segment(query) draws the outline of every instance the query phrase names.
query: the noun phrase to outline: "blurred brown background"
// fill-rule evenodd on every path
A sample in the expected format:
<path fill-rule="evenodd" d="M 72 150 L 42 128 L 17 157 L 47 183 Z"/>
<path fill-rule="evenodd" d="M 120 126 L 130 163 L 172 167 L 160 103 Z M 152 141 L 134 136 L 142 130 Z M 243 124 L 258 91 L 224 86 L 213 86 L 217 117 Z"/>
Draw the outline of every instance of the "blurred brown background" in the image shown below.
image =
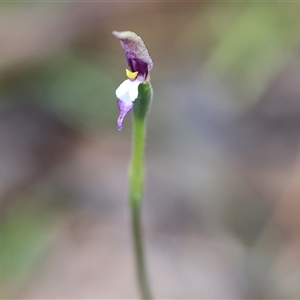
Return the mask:
<path fill-rule="evenodd" d="M 154 89 L 154 100 L 148 120 L 146 196 L 144 200 L 143 215 L 147 260 L 153 292 L 156 298 L 197 299 L 300 299 L 300 84 L 300 3 L 236 3 L 151 1 L 123 2 L 12 2 L 0 3 L 0 298 L 117 298 L 126 299 L 138 297 L 135 279 L 127 203 L 127 166 L 130 155 L 131 117 L 127 116 L 122 133 L 116 129 L 117 108 L 114 89 L 125 79 L 125 58 L 120 43 L 110 34 L 114 30 L 131 30 L 143 37 L 153 58 L 154 66 L 151 76 Z"/>

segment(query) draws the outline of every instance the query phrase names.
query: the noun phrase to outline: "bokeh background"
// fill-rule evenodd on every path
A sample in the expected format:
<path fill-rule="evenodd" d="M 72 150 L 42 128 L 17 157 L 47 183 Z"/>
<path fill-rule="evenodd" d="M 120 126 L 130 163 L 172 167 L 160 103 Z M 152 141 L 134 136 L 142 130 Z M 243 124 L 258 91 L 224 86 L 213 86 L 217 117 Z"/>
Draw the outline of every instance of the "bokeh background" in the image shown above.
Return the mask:
<path fill-rule="evenodd" d="M 133 30 L 144 38 L 154 62 L 151 75 L 154 92 L 154 99 L 148 121 L 146 194 L 144 199 L 143 216 L 146 252 L 152 288 L 156 298 L 175 299 L 300 299 L 300 10 L 300 4 L 291 2 L 247 3 L 203 1 L 194 2 L 184 1 L 13 2 L 0 3 L 0 298 L 115 298 L 126 299 L 139 297 L 136 286 L 131 241 L 126 176 L 131 144 L 131 117 L 127 116 L 122 133 L 116 129 L 117 108 L 114 89 L 125 79 L 125 57 L 119 43 L 110 33 L 114 30 Z"/>

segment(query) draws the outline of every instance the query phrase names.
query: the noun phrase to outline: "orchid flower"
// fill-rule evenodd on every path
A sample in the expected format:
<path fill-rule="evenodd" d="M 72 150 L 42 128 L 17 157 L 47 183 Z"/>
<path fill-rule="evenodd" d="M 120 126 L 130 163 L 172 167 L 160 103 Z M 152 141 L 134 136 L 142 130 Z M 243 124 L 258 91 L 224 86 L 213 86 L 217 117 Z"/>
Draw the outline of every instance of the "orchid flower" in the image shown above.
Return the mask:
<path fill-rule="evenodd" d="M 128 177 L 129 188 L 128 203 L 130 208 L 133 240 L 138 284 L 142 298 L 148 300 L 152 299 L 148 278 L 144 252 L 143 247 L 143 237 L 141 217 L 141 208 L 143 197 L 145 164 L 144 160 L 146 136 L 146 119 L 153 97 L 153 91 L 150 79 L 149 72 L 153 67 L 153 63 L 148 51 L 142 39 L 136 33 L 129 31 L 123 31 L 121 32 L 113 31 L 113 35 L 119 39 L 124 50 L 127 61 L 128 69 L 126 69 L 126 74 L 128 78 L 116 89 L 117 103 L 120 113 L 117 122 L 118 129 L 121 130 L 124 117 L 133 109 L 132 136 L 132 150 L 131 159 L 129 164 Z"/>
<path fill-rule="evenodd" d="M 120 32 L 116 31 L 113 31 L 113 35 L 119 39 L 124 50 L 126 57 L 127 61 L 128 69 L 126 69 L 126 74 L 128 78 L 120 84 L 116 91 L 117 103 L 120 113 L 117 122 L 118 129 L 121 130 L 124 117 L 133 109 L 135 100 L 138 98 L 138 88 L 140 84 L 146 82 L 149 78 L 149 72 L 153 67 L 153 63 L 148 51 L 142 39 L 136 33 L 129 31 L 124 31 Z"/>

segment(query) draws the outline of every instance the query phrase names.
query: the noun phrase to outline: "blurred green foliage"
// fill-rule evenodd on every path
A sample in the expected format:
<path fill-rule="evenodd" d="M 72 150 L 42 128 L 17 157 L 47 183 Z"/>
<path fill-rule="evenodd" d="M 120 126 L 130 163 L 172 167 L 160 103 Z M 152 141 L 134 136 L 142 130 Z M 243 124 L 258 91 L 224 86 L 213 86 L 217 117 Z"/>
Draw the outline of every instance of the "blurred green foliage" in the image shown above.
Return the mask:
<path fill-rule="evenodd" d="M 204 62 L 207 69 L 224 78 L 231 87 L 237 94 L 240 104 L 245 105 L 252 104 L 258 101 L 275 74 L 291 59 L 299 46 L 300 38 L 299 34 L 300 28 L 300 22 L 298 10 L 290 3 L 237 3 L 215 4 L 208 5 L 188 27 L 184 32 L 183 43 L 195 45 L 201 44 L 201 52 L 197 54 Z"/>
<path fill-rule="evenodd" d="M 18 201 L 5 215 L 1 215 L 0 226 L 0 293 L 1 297 L 11 295 L 18 290 L 23 282 L 34 267 L 51 240 L 52 233 L 49 229 L 50 219 L 49 214 L 44 211 L 38 203 L 38 199 L 21 197 Z"/>
<path fill-rule="evenodd" d="M 50 94 L 48 105 L 55 111 L 65 119 L 70 120 L 74 120 L 83 126 L 92 129 L 103 126 L 107 120 L 116 114 L 116 106 L 114 92 L 116 84 L 107 74 L 105 70 L 101 70 L 100 66 L 95 67 L 72 56 L 61 57 L 55 62 L 46 65 L 44 71 L 48 79 L 48 85 L 45 89 L 47 94 L 48 90 Z"/>
<path fill-rule="evenodd" d="M 115 88 L 117 84 L 112 78 L 110 73 L 106 70 L 101 69 L 100 65 L 96 66 L 91 62 L 82 60 L 69 52 L 61 53 L 37 65 L 21 70 L 15 70 L 9 77 L 4 79 L 2 94 L 8 96 L 10 103 L 2 104 L 2 106 L 15 105 L 14 101 L 11 101 L 10 93 L 23 95 L 20 101 L 36 101 L 36 103 L 52 111 L 63 120 L 73 126 L 86 130 L 98 130 L 110 124 L 115 124 L 115 119 L 117 115 L 116 104 L 114 93 Z"/>

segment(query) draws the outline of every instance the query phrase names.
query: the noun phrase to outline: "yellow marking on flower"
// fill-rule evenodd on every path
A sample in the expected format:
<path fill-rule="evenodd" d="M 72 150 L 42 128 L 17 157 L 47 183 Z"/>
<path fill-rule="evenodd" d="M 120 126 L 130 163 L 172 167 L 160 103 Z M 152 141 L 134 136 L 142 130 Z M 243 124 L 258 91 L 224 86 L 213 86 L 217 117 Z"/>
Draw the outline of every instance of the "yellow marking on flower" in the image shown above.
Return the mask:
<path fill-rule="evenodd" d="M 126 69 L 126 76 L 130 79 L 135 79 L 137 77 L 138 73 L 137 71 L 135 72 L 131 72 L 130 70 Z"/>

